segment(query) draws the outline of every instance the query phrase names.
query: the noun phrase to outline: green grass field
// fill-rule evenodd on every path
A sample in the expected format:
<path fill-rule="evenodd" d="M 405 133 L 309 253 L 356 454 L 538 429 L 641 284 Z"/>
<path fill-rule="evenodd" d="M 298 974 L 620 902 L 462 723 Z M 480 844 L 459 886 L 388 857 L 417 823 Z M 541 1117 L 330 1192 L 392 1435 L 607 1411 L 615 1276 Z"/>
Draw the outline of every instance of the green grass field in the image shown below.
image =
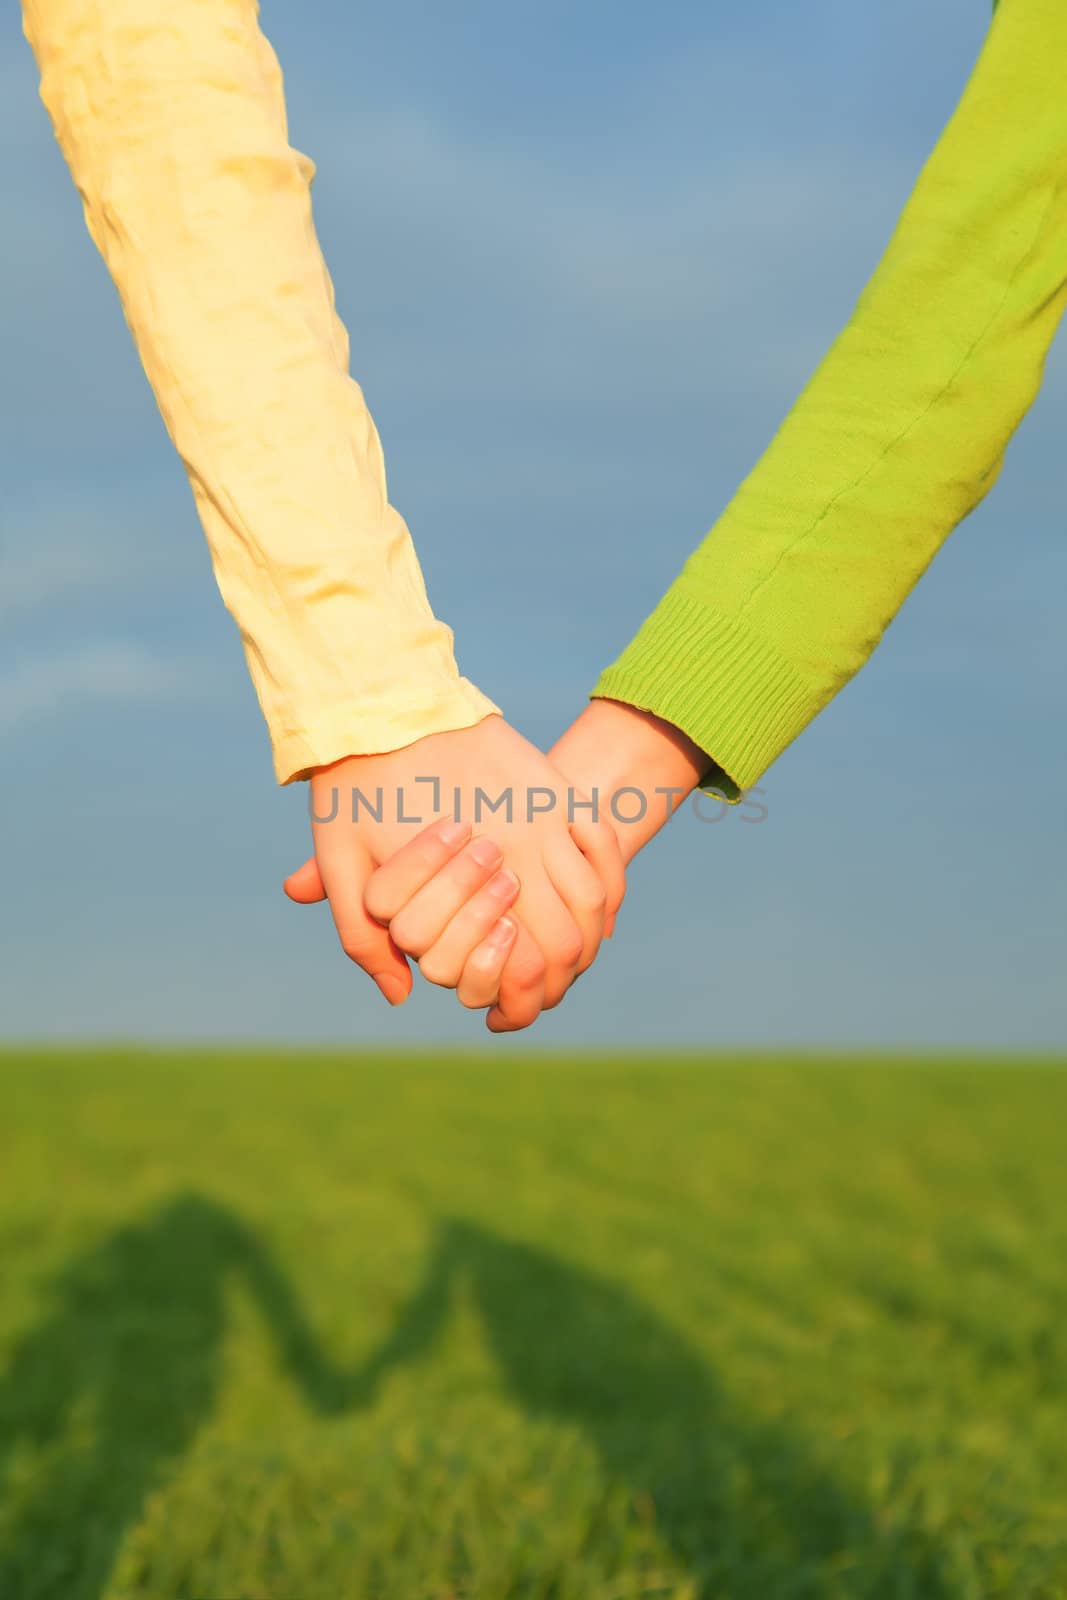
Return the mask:
<path fill-rule="evenodd" d="M 0 1066 L 0 1598 L 21 1600 L 786 1600 L 832 1597 L 938 1600 L 1067 1596 L 1067 1072 L 1054 1064 L 495 1058 L 7 1052 Z"/>

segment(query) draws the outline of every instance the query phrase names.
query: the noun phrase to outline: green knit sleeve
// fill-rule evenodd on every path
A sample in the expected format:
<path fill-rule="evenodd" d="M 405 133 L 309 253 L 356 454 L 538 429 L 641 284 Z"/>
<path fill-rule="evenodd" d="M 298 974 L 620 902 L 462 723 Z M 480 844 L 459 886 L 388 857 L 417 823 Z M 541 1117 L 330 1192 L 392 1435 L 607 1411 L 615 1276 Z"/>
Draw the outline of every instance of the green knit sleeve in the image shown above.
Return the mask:
<path fill-rule="evenodd" d="M 895 614 L 948 535 L 980 503 L 999 473 L 1008 441 L 1037 394 L 1048 350 L 1067 304 L 1067 97 L 1062 90 L 1067 48 L 1067 7 L 1062 0 L 1014 0 L 1001 8 L 958 106 L 917 181 L 884 256 L 844 328 L 750 475 L 638 633 L 591 691 L 651 711 L 683 730 L 731 781 L 732 797 L 752 784 L 868 660 Z"/>

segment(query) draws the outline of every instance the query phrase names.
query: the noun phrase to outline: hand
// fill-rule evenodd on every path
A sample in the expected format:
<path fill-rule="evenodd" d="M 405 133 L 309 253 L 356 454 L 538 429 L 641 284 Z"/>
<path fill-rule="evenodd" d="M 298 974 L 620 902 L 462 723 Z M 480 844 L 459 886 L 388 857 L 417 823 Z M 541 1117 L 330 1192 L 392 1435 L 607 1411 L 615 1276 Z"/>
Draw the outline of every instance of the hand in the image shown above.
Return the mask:
<path fill-rule="evenodd" d="M 499 974 L 500 954 L 484 944 L 489 918 L 482 881 L 473 879 L 460 851 L 464 841 L 448 838 L 435 826 L 416 837 L 370 878 L 365 902 L 404 950 L 428 950 L 438 960 L 439 981 L 456 988 L 464 1004 L 489 1005 L 497 998 L 492 986 Z M 630 823 L 613 821 L 623 859 L 628 862 L 659 830 L 708 768 L 708 757 L 680 731 L 651 714 L 618 702 L 598 699 L 590 703 L 552 749 L 551 758 L 583 796 L 598 795 L 601 818 L 612 816 L 611 798 L 621 789 L 638 790 L 645 800 L 643 819 Z M 606 921 L 604 933 L 611 936 L 614 915 Z"/>
<path fill-rule="evenodd" d="M 496 1004 L 507 958 L 520 930 L 515 917 L 505 914 L 519 894 L 519 880 L 509 869 L 499 870 L 504 855 L 497 842 L 484 835 L 473 839 L 471 823 L 459 825 L 449 819 L 426 827 L 372 874 L 364 894 L 364 906 L 379 924 L 389 923 L 395 906 L 389 933 L 399 949 L 417 956 L 421 974 L 434 984 L 455 989 L 462 1005 L 481 1010 Z"/>
<path fill-rule="evenodd" d="M 491 800 L 509 793 L 512 807 L 493 812 L 483 805 L 475 830 L 499 846 L 500 860 L 520 880 L 513 896 L 519 921 L 487 1022 L 493 1032 L 528 1026 L 545 1007 L 554 1006 L 597 953 L 605 922 L 621 901 L 624 885 L 619 845 L 611 829 L 578 810 L 568 823 L 568 780 L 501 718 L 493 716 L 471 728 L 431 736 L 389 754 L 350 757 L 314 774 L 310 779 L 315 857 L 286 881 L 286 892 L 301 904 L 328 897 L 343 948 L 377 983 L 394 1005 L 407 997 L 412 980 L 400 945 L 380 923 L 380 899 L 363 900 L 373 869 L 390 860 L 409 836 L 417 811 L 451 809 L 455 789 L 460 791 L 463 814 L 471 817 L 478 789 Z M 409 929 L 400 928 L 408 952 L 416 956 L 434 981 L 460 982 L 465 963 L 457 970 L 449 953 L 455 938 L 437 948 L 445 928 L 471 895 L 484 889 L 496 866 L 477 860 L 460 838 L 449 847 L 439 833 L 440 865 L 460 848 L 469 851 L 442 888 L 452 890 L 451 900 L 439 893 L 420 905 Z M 484 919 L 467 919 L 465 938 L 483 942 Z M 476 966 L 463 990 L 465 1000 L 484 991 Z"/>

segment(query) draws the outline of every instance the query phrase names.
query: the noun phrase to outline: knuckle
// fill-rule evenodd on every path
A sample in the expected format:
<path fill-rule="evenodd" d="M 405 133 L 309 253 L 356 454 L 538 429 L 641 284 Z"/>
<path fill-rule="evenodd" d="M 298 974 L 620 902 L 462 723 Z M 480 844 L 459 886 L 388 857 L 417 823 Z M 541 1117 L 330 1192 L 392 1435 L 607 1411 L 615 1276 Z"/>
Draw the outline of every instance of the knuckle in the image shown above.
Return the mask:
<path fill-rule="evenodd" d="M 420 973 L 425 980 L 437 986 L 450 988 L 454 987 L 457 977 L 452 963 L 431 951 L 420 958 L 418 965 Z"/>
<path fill-rule="evenodd" d="M 532 1006 L 522 1006 L 513 1004 L 502 1009 L 505 1026 L 496 1030 L 503 1032 L 513 1032 L 520 1031 L 530 1026 L 536 1020 L 541 1008 Z"/>
<path fill-rule="evenodd" d="M 575 925 L 565 933 L 561 935 L 557 949 L 560 962 L 568 968 L 575 966 L 581 958 L 584 947 L 584 941 L 580 929 Z"/>
<path fill-rule="evenodd" d="M 545 987 L 544 1006 L 545 1010 L 555 1009 L 561 1002 L 571 986 L 572 979 L 568 976 L 560 976 L 554 981 L 547 982 Z"/>
<path fill-rule="evenodd" d="M 376 878 L 372 877 L 366 886 L 364 893 L 364 907 L 369 915 L 382 924 L 387 924 L 390 920 L 394 907 L 386 885 L 381 885 L 376 882 Z"/>
<path fill-rule="evenodd" d="M 539 949 L 514 957 L 509 971 L 510 987 L 521 992 L 535 988 L 543 981 L 546 971 L 546 962 Z"/>
<path fill-rule="evenodd" d="M 504 852 L 499 842 L 488 833 L 483 833 L 474 838 L 463 853 L 456 859 L 454 871 L 464 884 L 479 885 L 499 869 L 504 859 Z"/>
<path fill-rule="evenodd" d="M 595 948 L 591 947 L 583 950 L 582 956 L 571 971 L 570 976 L 570 983 L 574 982 L 591 967 L 599 950 L 599 943 Z"/>
<path fill-rule="evenodd" d="M 370 947 L 366 941 L 357 937 L 345 935 L 341 939 L 341 947 L 346 957 L 361 967 L 370 958 L 371 952 Z"/>
<path fill-rule="evenodd" d="M 427 948 L 427 944 L 422 936 L 415 920 L 402 911 L 389 922 L 390 936 L 400 949 L 418 958 L 424 954 Z"/>
<path fill-rule="evenodd" d="M 608 898 L 606 889 L 603 883 L 598 880 L 591 886 L 583 899 L 584 910 L 594 913 L 599 913 L 605 910 Z"/>

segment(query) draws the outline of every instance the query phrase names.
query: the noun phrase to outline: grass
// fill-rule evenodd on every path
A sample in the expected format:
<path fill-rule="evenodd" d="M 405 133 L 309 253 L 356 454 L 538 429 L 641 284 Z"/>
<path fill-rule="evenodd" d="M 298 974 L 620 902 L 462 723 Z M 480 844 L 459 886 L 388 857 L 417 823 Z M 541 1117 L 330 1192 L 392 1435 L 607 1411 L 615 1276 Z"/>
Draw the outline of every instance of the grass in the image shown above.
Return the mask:
<path fill-rule="evenodd" d="M 0 1589 L 3 1600 L 874 1600 L 1041 1600 L 1067 1594 L 1067 1073 L 1055 1064 L 492 1058 L 8 1052 L 0 1057 Z"/>

